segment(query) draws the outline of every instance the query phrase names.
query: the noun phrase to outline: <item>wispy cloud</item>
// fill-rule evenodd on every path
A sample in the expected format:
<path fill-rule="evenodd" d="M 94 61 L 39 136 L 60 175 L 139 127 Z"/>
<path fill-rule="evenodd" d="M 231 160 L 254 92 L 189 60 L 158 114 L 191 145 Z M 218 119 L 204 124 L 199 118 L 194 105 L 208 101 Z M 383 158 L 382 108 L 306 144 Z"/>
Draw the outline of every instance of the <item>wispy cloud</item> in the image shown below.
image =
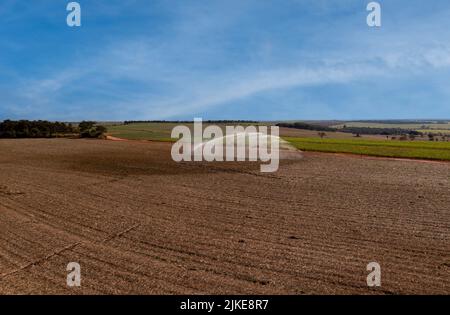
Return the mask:
<path fill-rule="evenodd" d="M 374 115 L 369 111 L 363 112 L 362 103 L 377 98 L 377 106 L 392 108 L 393 102 L 399 102 L 397 116 L 409 106 L 411 98 L 401 97 L 399 93 L 410 94 L 435 81 L 430 101 L 435 103 L 436 115 L 446 111 L 443 106 L 446 97 L 444 81 L 450 78 L 441 72 L 450 68 L 450 31 L 440 30 L 441 26 L 447 23 L 443 11 L 422 16 L 414 26 L 385 21 L 382 30 L 369 30 L 365 24 L 365 9 L 358 11 L 358 2 L 289 1 L 284 7 L 271 2 L 252 2 L 224 1 L 201 2 L 191 5 L 180 3 L 172 7 L 163 2 L 152 3 L 154 11 L 146 9 L 139 11 L 142 1 L 130 1 L 113 3 L 102 12 L 90 16 L 105 20 L 103 24 L 93 25 L 89 19 L 78 33 L 63 29 L 53 37 L 76 41 L 66 49 L 52 42 L 52 50 L 47 50 L 31 38 L 26 38 L 36 50 L 24 64 L 0 61 L 0 71 L 5 74 L 4 80 L 0 77 L 0 89 L 5 97 L 0 107 L 0 116 L 12 115 L 65 120 L 94 119 L 101 120 L 191 118 L 199 112 L 217 113 L 216 109 L 238 102 L 254 108 L 260 107 L 276 116 L 278 109 L 275 103 L 296 108 L 295 98 L 310 93 L 301 99 L 323 106 L 324 111 L 334 107 L 337 113 L 353 113 L 359 109 L 359 115 Z M 259 103 L 258 96 L 269 96 L 278 90 L 276 102 Z M 44 64 L 37 64 L 44 52 L 56 58 Z M 299 118 L 309 115 L 306 104 L 296 111 Z M 119 14 L 121 9 L 131 16 L 136 16 L 136 22 Z M 393 83 L 397 88 L 391 98 L 385 98 L 383 94 L 392 93 Z M 411 16 L 396 16 L 397 20 L 410 21 Z M 14 60 L 14 54 L 7 55 L 7 49 L 3 60 Z M 321 87 L 321 93 L 311 92 L 311 87 Z M 351 110 L 344 103 L 358 102 Z M 396 8 L 386 5 L 387 9 L 398 15 Z M 417 16 L 418 12 L 409 8 L 407 13 Z M 50 35 L 52 29 L 38 31 Z M 237 110 L 234 115 L 238 119 L 241 112 Z M 5 44 L 6 40 L 0 40 L 0 46 Z M 441 4 L 447 10 L 450 5 Z M 9 42 L 16 43 L 11 36 Z"/>

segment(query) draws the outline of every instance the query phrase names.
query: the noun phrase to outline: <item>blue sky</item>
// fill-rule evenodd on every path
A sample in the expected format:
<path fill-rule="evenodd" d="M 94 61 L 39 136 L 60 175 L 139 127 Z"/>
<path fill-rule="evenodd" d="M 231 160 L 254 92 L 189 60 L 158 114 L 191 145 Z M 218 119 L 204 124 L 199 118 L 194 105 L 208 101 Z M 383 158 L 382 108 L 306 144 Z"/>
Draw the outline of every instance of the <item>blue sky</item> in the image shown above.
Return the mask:
<path fill-rule="evenodd" d="M 78 1 L 82 9 L 82 27 L 70 29 L 66 24 L 66 6 L 69 1 L 57 0 L 0 0 L 0 119 L 41 119 L 75 121 L 84 119 L 105 120 L 149 119 L 249 119 L 270 120 L 293 119 L 377 119 L 450 118 L 450 2 L 446 0 L 381 0 L 383 26 L 379 29 L 369 28 L 366 23 L 368 1 L 354 0 L 139 0 Z"/>

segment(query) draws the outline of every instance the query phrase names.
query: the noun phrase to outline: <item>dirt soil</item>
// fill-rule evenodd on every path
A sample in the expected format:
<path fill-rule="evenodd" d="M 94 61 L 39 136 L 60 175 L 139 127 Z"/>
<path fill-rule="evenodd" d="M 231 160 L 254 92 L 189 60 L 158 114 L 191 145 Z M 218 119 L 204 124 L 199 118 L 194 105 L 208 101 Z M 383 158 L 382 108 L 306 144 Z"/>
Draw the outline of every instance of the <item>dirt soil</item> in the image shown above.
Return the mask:
<path fill-rule="evenodd" d="M 277 173 L 261 174 L 257 163 L 176 163 L 170 159 L 171 144 L 159 142 L 133 142 L 94 140 L 53 139 L 49 140 L 0 140 L 0 294 L 389 294 L 450 294 L 450 164 L 382 159 L 364 159 L 332 154 L 305 153 L 303 159 L 283 161 Z M 69 288 L 66 284 L 68 262 L 78 262 L 81 266 L 81 288 Z M 367 288 L 368 262 L 378 262 L 381 266 L 381 288 Z"/>

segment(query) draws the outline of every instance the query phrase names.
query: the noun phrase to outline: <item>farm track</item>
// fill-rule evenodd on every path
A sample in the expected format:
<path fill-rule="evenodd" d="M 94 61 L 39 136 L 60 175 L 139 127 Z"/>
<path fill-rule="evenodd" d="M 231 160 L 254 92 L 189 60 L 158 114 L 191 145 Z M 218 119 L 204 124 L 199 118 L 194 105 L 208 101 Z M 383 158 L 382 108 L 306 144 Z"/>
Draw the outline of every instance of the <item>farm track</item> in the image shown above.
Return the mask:
<path fill-rule="evenodd" d="M 177 164 L 170 160 L 170 143 L 54 139 L 50 140 L 0 140 L 0 239 L 0 293 L 5 294 L 331 294 L 450 294 L 450 164 L 380 159 L 361 159 L 338 155 L 306 153 L 303 160 L 283 161 L 278 173 L 262 174 L 255 163 Z M 382 270 L 382 288 L 368 289 L 366 283 L 366 265 L 372 261 L 380 263 Z M 66 265 L 72 261 L 81 263 L 82 287 L 70 289 L 66 285 Z"/>

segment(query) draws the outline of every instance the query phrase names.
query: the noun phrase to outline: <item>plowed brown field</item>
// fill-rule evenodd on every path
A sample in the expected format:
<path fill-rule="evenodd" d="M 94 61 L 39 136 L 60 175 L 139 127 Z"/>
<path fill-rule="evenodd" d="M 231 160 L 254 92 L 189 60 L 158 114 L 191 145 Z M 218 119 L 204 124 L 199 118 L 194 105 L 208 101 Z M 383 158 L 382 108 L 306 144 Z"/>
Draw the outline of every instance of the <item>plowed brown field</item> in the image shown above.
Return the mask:
<path fill-rule="evenodd" d="M 257 164 L 244 163 L 200 164 L 171 162 L 169 143 L 121 142 L 94 140 L 53 139 L 49 140 L 0 140 L 0 294 L 120 294 L 324 294 L 450 293 L 450 163 L 427 163 L 308 153 L 300 160 L 283 161 L 277 173 L 261 174 Z M 373 260 L 381 265 L 382 287 L 375 289 L 366 287 L 367 264 Z M 67 264 L 73 261 L 81 264 L 82 284 L 79 288 L 66 287 Z"/>

